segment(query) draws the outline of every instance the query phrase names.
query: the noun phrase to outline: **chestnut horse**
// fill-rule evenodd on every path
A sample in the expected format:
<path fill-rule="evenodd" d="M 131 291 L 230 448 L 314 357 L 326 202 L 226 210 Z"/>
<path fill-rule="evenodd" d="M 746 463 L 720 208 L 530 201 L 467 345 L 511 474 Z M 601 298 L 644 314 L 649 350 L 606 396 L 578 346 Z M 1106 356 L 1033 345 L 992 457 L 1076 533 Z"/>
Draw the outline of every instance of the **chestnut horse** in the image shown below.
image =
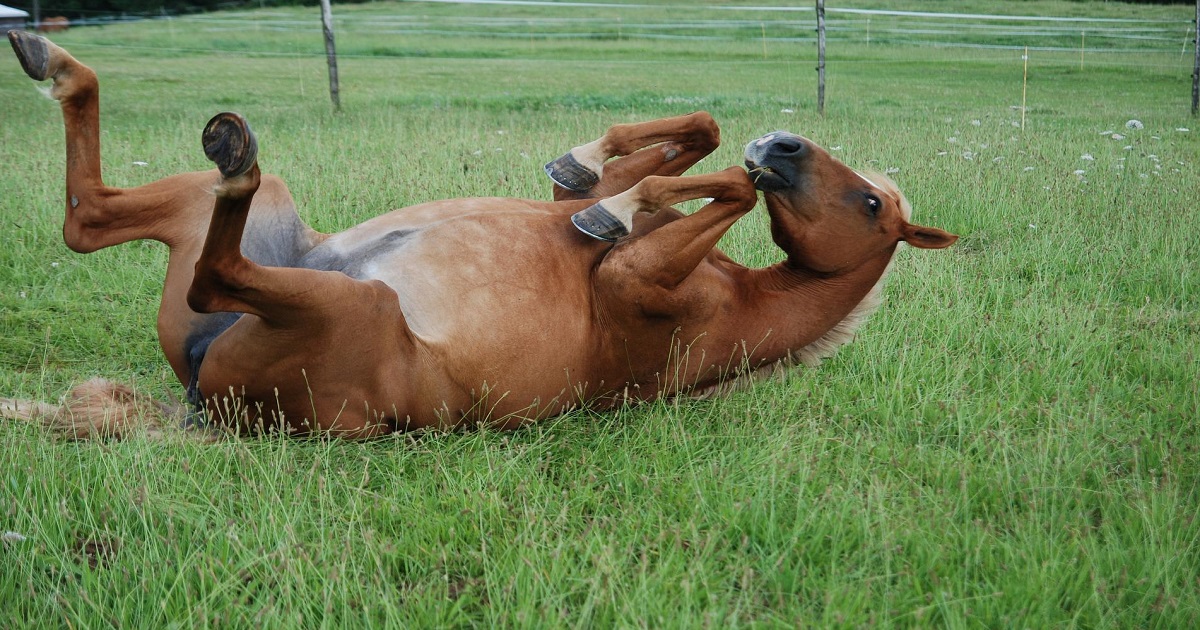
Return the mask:
<path fill-rule="evenodd" d="M 881 177 L 859 175 L 801 136 L 776 131 L 747 146 L 746 165 L 704 175 L 680 176 L 719 145 L 719 128 L 705 112 L 639 124 L 619 124 L 546 166 L 555 183 L 554 202 L 490 197 L 433 201 L 384 214 L 336 235 L 320 234 L 302 223 L 285 183 L 258 170 L 256 140 L 244 118 L 220 113 L 204 129 L 201 144 L 217 170 L 176 175 L 133 189 L 108 188 L 101 180 L 98 89 L 96 74 L 57 46 L 35 35 L 13 31 L 10 40 L 26 73 L 36 80 L 52 79 L 65 121 L 67 157 L 66 245 L 77 252 L 89 252 L 137 239 L 161 240 L 171 250 L 157 323 L 161 349 L 192 401 L 214 423 L 246 430 L 275 429 L 363 438 L 406 429 L 480 423 L 513 427 L 583 406 L 604 409 L 630 401 L 715 391 L 739 375 L 799 358 L 829 354 L 873 305 L 877 287 L 901 240 L 920 248 L 944 248 L 957 238 L 947 232 L 909 223 L 909 206 L 895 186 Z M 747 269 L 714 248 L 721 236 L 756 204 L 761 189 L 783 262 L 764 269 Z M 710 202 L 688 216 L 671 205 L 706 197 Z"/>

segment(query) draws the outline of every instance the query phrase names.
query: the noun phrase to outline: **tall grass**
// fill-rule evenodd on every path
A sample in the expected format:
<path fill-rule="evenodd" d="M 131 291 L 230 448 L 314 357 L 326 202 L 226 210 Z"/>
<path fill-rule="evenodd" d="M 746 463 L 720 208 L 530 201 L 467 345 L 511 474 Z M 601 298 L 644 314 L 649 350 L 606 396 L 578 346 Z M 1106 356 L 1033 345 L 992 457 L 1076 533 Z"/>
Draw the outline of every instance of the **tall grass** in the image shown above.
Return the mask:
<path fill-rule="evenodd" d="M 553 42 L 347 33 L 340 45 L 364 53 L 342 59 L 344 113 L 330 113 L 319 42 L 156 22 L 71 31 L 54 37 L 102 76 L 105 179 L 122 187 L 208 166 L 199 148 L 199 128 L 217 110 L 245 113 L 259 135 L 263 168 L 286 179 L 306 220 L 322 231 L 341 230 L 385 210 L 429 199 L 471 195 L 549 196 L 540 164 L 616 123 L 708 109 L 722 122 L 725 145 L 697 168 L 712 171 L 738 162 L 742 142 L 779 127 L 807 134 L 856 167 L 890 171 L 914 203 L 916 219 L 963 235 L 949 251 L 900 251 L 884 306 L 853 343 L 824 364 L 713 402 L 668 401 L 601 415 L 578 413 L 516 432 L 405 436 L 365 444 L 315 440 L 59 442 L 27 425 L 0 423 L 0 531 L 11 533 L 0 546 L 0 626 L 492 626 L 1004 626 L 1195 627 L 1200 615 L 1200 504 L 1198 232 L 1193 223 L 1200 127 L 1187 114 L 1188 68 L 1175 53 L 1110 59 L 1079 68 L 1077 54 L 1031 53 L 1026 128 L 1020 130 L 1021 53 L 846 45 L 832 52 L 826 117 L 813 113 L 811 48 L 774 46 L 764 62 L 759 40 L 716 44 L 591 42 Z M 157 348 L 154 321 L 166 250 L 140 242 L 80 257 L 60 244 L 63 156 L 60 116 L 10 60 L 0 64 L 0 220 L 0 393 L 53 400 L 77 379 L 99 373 L 162 395 L 181 394 Z M 737 224 L 722 247 L 747 265 L 778 260 L 758 211 Z M 340 13 L 450 11 L 446 5 L 379 5 L 339 8 Z M 1078 11 L 1078 3 L 1019 3 L 1027 6 Z M 390 46 L 456 54 L 394 55 Z M 1119 15 L 1127 5 L 1084 4 Z M 942 2 L 938 8 L 977 10 L 968 3 Z"/>

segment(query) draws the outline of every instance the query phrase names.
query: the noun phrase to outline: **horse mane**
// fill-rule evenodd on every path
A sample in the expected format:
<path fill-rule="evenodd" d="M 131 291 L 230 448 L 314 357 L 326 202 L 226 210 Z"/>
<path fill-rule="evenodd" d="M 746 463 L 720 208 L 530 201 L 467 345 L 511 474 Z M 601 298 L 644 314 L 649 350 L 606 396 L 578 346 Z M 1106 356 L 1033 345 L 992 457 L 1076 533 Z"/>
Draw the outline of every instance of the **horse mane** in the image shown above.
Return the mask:
<path fill-rule="evenodd" d="M 713 385 L 696 389 L 689 393 L 690 397 L 702 399 L 744 390 L 753 383 L 773 377 L 782 377 L 787 370 L 799 364 L 810 368 L 819 366 L 822 361 L 836 354 L 840 347 L 852 341 L 858 330 L 883 303 L 883 284 L 894 265 L 894 254 L 876 283 L 863 298 L 848 314 L 821 337 L 807 345 L 789 352 L 786 357 L 767 365 L 743 371 L 733 377 Z M 901 214 L 906 221 L 910 219 L 912 211 L 911 205 L 895 183 L 883 173 L 867 171 L 864 176 L 898 201 Z M 902 241 L 896 250 L 904 246 Z"/>

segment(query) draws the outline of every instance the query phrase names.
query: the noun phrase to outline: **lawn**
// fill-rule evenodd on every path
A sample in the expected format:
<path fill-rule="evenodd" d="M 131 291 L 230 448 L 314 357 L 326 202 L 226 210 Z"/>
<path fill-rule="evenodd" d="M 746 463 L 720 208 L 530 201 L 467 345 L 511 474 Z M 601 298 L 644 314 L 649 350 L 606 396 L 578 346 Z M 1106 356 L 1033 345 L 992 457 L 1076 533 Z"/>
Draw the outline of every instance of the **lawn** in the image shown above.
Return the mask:
<path fill-rule="evenodd" d="M 342 230 L 388 209 L 437 198 L 484 195 L 548 198 L 541 164 L 617 123 L 706 109 L 720 121 L 725 145 L 696 168 L 708 172 L 739 163 L 743 143 L 779 127 L 806 134 L 852 166 L 890 172 L 913 203 L 915 219 L 962 235 L 950 250 L 899 252 L 882 309 L 835 358 L 722 399 L 664 401 L 604 414 L 581 412 L 515 431 L 406 435 L 367 443 L 269 438 L 200 443 L 178 438 L 83 444 L 59 440 L 30 425 L 0 422 L 0 627 L 646 626 L 1195 627 L 1200 623 L 1200 363 L 1200 235 L 1192 212 L 1200 185 L 1200 122 L 1189 114 L 1192 49 L 1180 53 L 1191 8 L 1041 0 L 1017 3 L 940 0 L 886 5 L 943 12 L 1162 19 L 1179 23 L 1177 42 L 1080 53 L 1076 31 L 1037 41 L 1025 61 L 1012 32 L 971 34 L 970 47 L 914 45 L 874 16 L 869 44 L 859 15 L 831 15 L 829 82 L 825 116 L 816 114 L 812 13 L 616 8 L 596 9 L 400 3 L 337 6 L 343 112 L 330 110 L 317 9 L 271 9 L 73 29 L 52 38 L 100 73 L 106 183 L 132 187 L 176 172 L 209 168 L 198 143 L 203 124 L 218 110 L 240 111 L 259 134 L 261 167 L 286 179 L 306 221 L 321 231 Z M 154 325 L 167 250 L 157 243 L 133 243 L 82 257 L 62 245 L 63 156 L 61 116 L 6 52 L 0 54 L 0 221 L 0 395 L 52 400 L 93 374 L 131 383 L 164 399 L 182 394 L 157 346 Z M 737 224 L 721 245 L 732 257 L 755 267 L 778 261 L 761 208 Z M 711 39 L 641 37 L 633 24 L 715 20 L 718 13 L 740 23 L 697 32 Z"/>

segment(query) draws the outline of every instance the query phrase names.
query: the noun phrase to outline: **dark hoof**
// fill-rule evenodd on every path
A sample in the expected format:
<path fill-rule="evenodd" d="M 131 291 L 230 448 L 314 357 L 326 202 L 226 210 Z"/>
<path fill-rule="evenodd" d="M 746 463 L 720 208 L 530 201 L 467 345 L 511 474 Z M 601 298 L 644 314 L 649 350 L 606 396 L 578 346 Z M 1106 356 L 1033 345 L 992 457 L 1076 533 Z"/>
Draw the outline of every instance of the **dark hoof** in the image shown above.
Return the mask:
<path fill-rule="evenodd" d="M 231 178 L 245 173 L 253 167 L 257 156 L 257 141 L 248 124 L 242 116 L 234 113 L 225 112 L 214 116 L 205 127 L 202 137 L 202 141 L 205 153 L 208 159 L 216 164 L 224 178 Z"/>
<path fill-rule="evenodd" d="M 41 81 L 46 80 L 49 75 L 49 61 L 50 55 L 46 40 L 40 36 L 20 30 L 10 30 L 7 35 L 25 73 L 34 80 Z"/>
<path fill-rule="evenodd" d="M 545 165 L 545 172 L 558 185 L 575 192 L 586 192 L 598 183 L 599 177 L 595 172 L 579 163 L 571 154 L 568 153 Z"/>
<path fill-rule="evenodd" d="M 588 235 L 599 240 L 613 242 L 630 233 L 627 227 L 615 216 L 600 204 L 597 203 L 571 216 L 572 222 L 579 230 Z"/>

